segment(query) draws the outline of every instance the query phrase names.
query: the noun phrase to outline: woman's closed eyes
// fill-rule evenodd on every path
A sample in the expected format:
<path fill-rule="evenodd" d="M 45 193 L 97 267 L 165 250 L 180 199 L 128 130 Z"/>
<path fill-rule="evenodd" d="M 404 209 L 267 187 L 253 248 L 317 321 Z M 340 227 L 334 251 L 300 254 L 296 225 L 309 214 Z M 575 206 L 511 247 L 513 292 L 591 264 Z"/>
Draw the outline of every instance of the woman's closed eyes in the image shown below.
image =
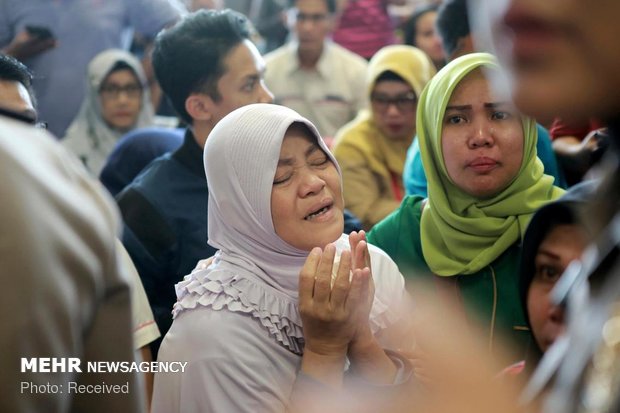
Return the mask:
<path fill-rule="evenodd" d="M 273 183 L 275 185 L 280 185 L 290 181 L 298 170 L 304 166 L 304 165 L 297 166 L 294 159 L 286 158 L 288 159 L 280 159 L 278 168 L 277 168 Z M 313 145 L 306 153 L 306 158 L 305 165 L 313 169 L 321 170 L 327 167 L 331 161 L 325 153 L 317 146 Z"/>

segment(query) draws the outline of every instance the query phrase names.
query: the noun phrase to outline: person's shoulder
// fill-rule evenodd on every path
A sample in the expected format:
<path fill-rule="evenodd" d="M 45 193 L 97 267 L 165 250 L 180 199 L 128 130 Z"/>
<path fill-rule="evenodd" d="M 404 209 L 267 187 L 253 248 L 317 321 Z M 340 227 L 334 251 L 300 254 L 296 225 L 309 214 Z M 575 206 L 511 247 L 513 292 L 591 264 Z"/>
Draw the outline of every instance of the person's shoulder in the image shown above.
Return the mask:
<path fill-rule="evenodd" d="M 265 54 L 264 57 L 265 61 L 268 62 L 278 58 L 282 58 L 282 56 L 287 56 L 292 54 L 292 49 L 290 43 L 286 43 L 281 46 Z"/>
<path fill-rule="evenodd" d="M 180 165 L 178 161 L 172 156 L 172 153 L 167 153 L 155 159 L 145 167 L 143 171 L 139 173 L 136 177 L 126 188 L 135 190 L 139 192 L 149 192 L 154 190 L 160 192 L 169 186 L 163 183 L 168 181 L 170 177 L 174 177 L 178 173 Z"/>
<path fill-rule="evenodd" d="M 51 274 L 50 278 L 90 277 L 101 280 L 110 280 L 122 278 L 116 268 L 112 269 L 114 252 L 114 241 L 120 226 L 120 218 L 110 196 L 96 180 L 89 175 L 82 164 L 64 149 L 50 134 L 19 122 L 1 118 L 0 123 L 0 170 L 4 179 L 0 189 L 3 208 L 3 227 L 12 238 L 3 256 L 14 258 L 11 250 L 38 251 L 47 257 L 43 262 L 30 263 L 32 271 L 24 276 L 36 276 L 36 267 L 42 265 Z M 93 260 L 100 260 L 98 265 L 93 265 Z M 7 268 L 11 268 L 11 262 L 5 262 Z M 13 264 L 19 262 L 19 258 L 15 258 Z M 58 255 L 59 250 L 67 253 Z M 78 289 L 79 294 L 86 292 Z"/>
<path fill-rule="evenodd" d="M 287 399 L 299 365 L 299 356 L 285 349 L 269 336 L 269 331 L 260 324 L 251 314 L 230 311 L 225 308 L 215 310 L 209 307 L 198 307 L 179 315 L 174 321 L 160 349 L 158 360 L 187 360 L 186 379 L 182 385 L 192 391 L 186 396 L 207 411 L 284 411 L 283 404 Z"/>
<path fill-rule="evenodd" d="M 421 214 L 422 208 L 425 204 L 425 197 L 420 195 L 407 195 L 402 201 L 400 209 L 408 209 L 417 212 Z"/>
<path fill-rule="evenodd" d="M 397 231 L 402 239 L 403 234 L 410 237 L 419 236 L 415 234 L 417 231 L 411 231 L 412 227 L 419 226 L 422 208 L 425 198 L 418 195 L 408 195 L 403 200 L 398 208 L 381 221 L 374 226 L 370 233 L 374 237 L 380 233 Z"/>
<path fill-rule="evenodd" d="M 264 75 L 265 81 L 275 95 L 279 95 L 278 94 L 288 90 L 290 83 L 289 77 L 297 66 L 297 58 L 292 48 L 291 44 L 288 43 L 268 53 L 264 57 L 266 70 Z"/>
<path fill-rule="evenodd" d="M 404 198 L 399 208 L 395 211 L 398 215 L 402 224 L 409 228 L 412 225 L 417 225 L 419 226 L 423 209 L 427 202 L 425 197 L 418 195 L 409 195 Z M 419 236 L 419 234 L 415 234 L 415 236 Z M 403 228 L 405 231 L 407 228 Z"/>
<path fill-rule="evenodd" d="M 371 261 L 373 264 L 379 260 L 378 262 L 393 262 L 392 258 L 382 249 L 379 247 L 373 244 L 368 244 L 368 248 L 371 259 Z"/>
<path fill-rule="evenodd" d="M 115 197 L 124 220 L 126 224 L 130 222 L 134 225 L 138 222 L 143 222 L 145 231 L 149 228 L 153 229 L 152 223 L 156 222 L 163 227 L 167 227 L 166 209 L 167 201 L 174 200 L 175 186 L 167 184 L 175 181 L 170 178 L 175 176 L 174 170 L 176 161 L 168 153 L 152 162 L 129 184 Z"/>
<path fill-rule="evenodd" d="M 329 49 L 331 53 L 332 53 L 348 65 L 343 67 L 349 70 L 366 70 L 368 66 L 368 62 L 363 58 L 357 54 L 345 48 L 338 44 L 333 42 L 329 42 Z"/>
<path fill-rule="evenodd" d="M 271 70 L 277 71 L 281 71 L 282 69 L 281 65 L 283 64 L 288 67 L 295 58 L 294 51 L 290 43 L 286 43 L 278 48 L 264 55 L 265 63 L 269 70 L 268 69 L 267 75 Z"/>
<path fill-rule="evenodd" d="M 166 337 L 168 346 L 176 348 L 184 348 L 183 352 L 195 349 L 200 349 L 200 353 L 205 357 L 214 357 L 218 358 L 233 355 L 237 357 L 249 356 L 253 354 L 262 353 L 279 347 L 275 339 L 270 337 L 268 331 L 261 326 L 260 322 L 248 313 L 229 311 L 225 309 L 219 310 L 198 305 L 197 308 L 182 312 L 176 317 L 171 328 L 170 337 Z"/>
<path fill-rule="evenodd" d="M 353 119 L 340 128 L 336 134 L 334 144 L 334 152 L 340 147 L 349 147 L 353 148 L 366 146 L 366 140 L 370 137 L 368 131 L 370 130 L 368 126 L 370 114 L 363 110 Z"/>
<path fill-rule="evenodd" d="M 22 189 L 15 192 L 11 199 L 26 198 L 36 193 L 41 197 L 48 199 L 82 199 L 83 202 L 68 202 L 69 207 L 57 208 L 65 202 L 51 202 L 41 205 L 27 204 L 22 208 L 22 212 L 32 207 L 56 209 L 64 215 L 92 207 L 104 211 L 105 218 L 116 217 L 115 211 L 111 206 L 111 198 L 88 173 L 81 162 L 66 150 L 48 133 L 11 119 L 0 118 L 0 172 L 4 172 L 2 190 Z"/>

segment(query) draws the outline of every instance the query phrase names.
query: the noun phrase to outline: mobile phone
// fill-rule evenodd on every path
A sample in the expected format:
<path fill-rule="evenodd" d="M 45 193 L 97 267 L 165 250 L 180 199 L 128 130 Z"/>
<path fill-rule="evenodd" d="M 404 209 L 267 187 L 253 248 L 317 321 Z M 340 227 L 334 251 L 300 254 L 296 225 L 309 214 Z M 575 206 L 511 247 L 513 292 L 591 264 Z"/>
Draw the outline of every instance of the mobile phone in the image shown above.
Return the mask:
<path fill-rule="evenodd" d="M 24 27 L 28 33 L 36 37 L 40 40 L 42 40 L 53 39 L 54 37 L 53 33 L 51 32 L 49 28 L 42 26 L 28 25 Z"/>

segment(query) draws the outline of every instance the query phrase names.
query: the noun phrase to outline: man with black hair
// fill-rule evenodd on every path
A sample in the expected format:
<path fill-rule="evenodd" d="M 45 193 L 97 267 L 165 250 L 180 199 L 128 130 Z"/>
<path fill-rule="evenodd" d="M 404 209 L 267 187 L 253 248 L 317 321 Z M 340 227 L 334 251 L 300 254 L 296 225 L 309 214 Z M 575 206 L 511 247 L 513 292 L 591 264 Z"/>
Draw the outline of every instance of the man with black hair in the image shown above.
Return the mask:
<path fill-rule="evenodd" d="M 37 120 L 36 101 L 32 86 L 32 75 L 26 66 L 16 59 L 8 55 L 0 54 L 0 108 L 9 111 L 18 116 L 23 120 L 34 124 Z"/>
<path fill-rule="evenodd" d="M 365 80 L 367 68 L 367 62 L 359 56 L 332 42 L 328 38 L 335 24 L 336 0 L 295 0 L 291 15 L 295 17 L 291 28 L 295 35 L 295 40 L 266 55 L 265 59 L 267 66 L 266 83 L 273 92 L 277 103 L 292 108 L 313 122 L 323 136 L 334 137 L 338 129 L 354 118 L 359 110 L 365 106 L 367 92 Z"/>
<path fill-rule="evenodd" d="M 203 149 L 210 131 L 222 118 L 235 109 L 251 103 L 270 103 L 273 97 L 263 82 L 265 64 L 257 49 L 249 40 L 250 32 L 247 18 L 231 10 L 201 10 L 186 17 L 176 25 L 160 33 L 156 39 L 153 54 L 153 64 L 158 81 L 181 118 L 189 125 L 180 148 L 153 161 L 117 198 L 125 223 L 123 241 L 140 274 L 162 336 L 167 332 L 172 322 L 171 310 L 176 299 L 174 285 L 193 270 L 199 260 L 213 255 L 216 251 L 207 244 L 207 212 L 208 190 L 203 163 Z M 160 341 L 155 341 L 152 347 L 155 357 Z"/>
<path fill-rule="evenodd" d="M 443 47 L 447 60 L 450 61 L 461 55 L 472 52 L 474 48 L 470 31 L 466 0 L 446 0 L 439 9 L 436 22 L 437 28 L 442 39 Z"/>

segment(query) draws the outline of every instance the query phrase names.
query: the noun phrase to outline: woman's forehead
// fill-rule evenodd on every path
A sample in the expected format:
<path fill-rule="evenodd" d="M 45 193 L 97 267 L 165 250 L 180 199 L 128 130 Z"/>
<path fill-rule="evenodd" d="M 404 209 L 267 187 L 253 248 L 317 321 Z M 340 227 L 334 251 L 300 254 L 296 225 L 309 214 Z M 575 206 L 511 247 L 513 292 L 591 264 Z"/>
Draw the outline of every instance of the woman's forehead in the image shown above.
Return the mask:
<path fill-rule="evenodd" d="M 302 133 L 300 134 L 292 132 L 286 134 L 282 142 L 282 145 L 280 151 L 280 159 L 300 156 L 302 157 L 306 157 L 318 151 L 324 152 L 319 145 L 316 140 L 312 137 Z"/>
<path fill-rule="evenodd" d="M 498 90 L 494 87 L 495 83 L 491 81 L 491 77 L 500 75 L 498 70 L 487 71 L 482 68 L 477 68 L 465 75 L 454 89 L 449 100 L 449 104 L 460 103 L 460 101 L 469 101 L 482 98 L 486 101 L 493 102 L 511 102 L 511 97 L 506 89 L 502 90 Z"/>

